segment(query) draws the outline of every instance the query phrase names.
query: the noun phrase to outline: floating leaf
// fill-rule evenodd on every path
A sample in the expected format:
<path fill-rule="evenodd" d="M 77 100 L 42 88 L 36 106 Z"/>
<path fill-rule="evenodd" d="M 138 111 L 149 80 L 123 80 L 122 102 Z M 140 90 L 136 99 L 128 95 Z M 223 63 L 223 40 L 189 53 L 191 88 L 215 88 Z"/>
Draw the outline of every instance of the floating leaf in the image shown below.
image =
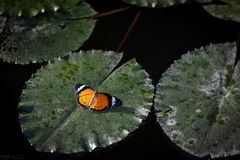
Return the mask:
<path fill-rule="evenodd" d="M 155 109 L 161 111 L 157 113 L 158 120 L 164 131 L 170 138 L 175 143 L 184 150 L 196 156 L 201 157 L 209 155 L 212 157 L 219 157 L 231 155 L 235 155 L 240 153 L 240 122 L 240 65 L 239 61 L 234 70 L 233 66 L 236 55 L 236 47 L 234 43 L 221 44 L 213 45 L 195 50 L 183 56 L 181 60 L 176 61 L 164 74 L 157 86 L 157 91 L 155 101 Z"/>
<path fill-rule="evenodd" d="M 82 2 L 77 7 L 73 8 L 67 12 L 58 12 L 44 16 L 45 15 L 34 17 L 24 17 L 12 18 L 8 19 L 5 28 L 4 32 L 1 34 L 0 38 L 2 41 L 0 45 L 0 58 L 8 62 L 13 62 L 22 64 L 26 64 L 32 62 L 40 62 L 50 60 L 58 56 L 63 56 L 67 53 L 72 51 L 78 49 L 89 36 L 96 21 L 92 20 L 83 19 L 79 20 L 65 20 L 67 19 L 76 17 L 80 17 L 88 15 L 92 15 L 94 13 L 86 3 Z"/>
<path fill-rule="evenodd" d="M 232 20 L 240 22 L 240 1 L 238 0 L 222 0 L 220 1 L 227 3 L 225 4 L 212 4 L 204 5 L 204 7 L 208 13 L 209 12 L 212 15 L 217 17 L 220 18 L 228 20 Z"/>
<path fill-rule="evenodd" d="M 2 33 L 6 25 L 6 18 L 1 16 L 0 17 L 0 33 Z"/>
<path fill-rule="evenodd" d="M 67 0 L 69 1 L 63 0 L 0 0 L 0 14 L 4 13 L 5 14 L 12 16 L 19 16 L 23 15 L 30 16 L 34 16 L 38 14 L 38 13 L 42 13 L 46 11 L 56 11 L 60 8 L 65 10 L 73 7 L 81 1 L 83 0 Z"/>
<path fill-rule="evenodd" d="M 158 7 L 166 7 L 174 5 L 181 4 L 187 2 L 187 0 L 123 0 L 126 2 L 131 4 L 136 5 L 143 7 L 153 7 L 151 8 Z"/>
<path fill-rule="evenodd" d="M 120 59 L 121 55 L 113 52 L 93 51 L 88 51 L 75 54 L 70 54 L 68 60 L 56 60 L 41 69 L 28 81 L 26 89 L 23 90 L 19 106 L 20 114 L 20 121 L 23 132 L 29 139 L 33 146 L 39 151 L 52 152 L 54 151 L 66 153 L 70 153 L 84 151 L 90 151 L 97 147 L 104 147 L 120 140 L 127 136 L 129 132 L 131 132 L 136 129 L 149 112 L 153 96 L 153 87 L 148 76 L 134 60 L 128 62 L 115 71 L 98 87 L 99 81 L 110 72 Z M 78 83 L 87 84 L 102 92 L 106 92 L 117 97 L 122 100 L 123 106 L 109 110 L 103 113 L 96 113 L 78 106 L 73 88 Z"/>

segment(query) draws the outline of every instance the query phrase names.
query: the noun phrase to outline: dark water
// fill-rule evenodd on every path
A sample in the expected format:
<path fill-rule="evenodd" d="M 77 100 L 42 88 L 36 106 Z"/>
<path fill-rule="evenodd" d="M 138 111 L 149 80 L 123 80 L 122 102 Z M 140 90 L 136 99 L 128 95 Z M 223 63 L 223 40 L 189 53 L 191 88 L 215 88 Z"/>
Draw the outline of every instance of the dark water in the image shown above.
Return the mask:
<path fill-rule="evenodd" d="M 197 4 L 193 3 L 160 9 L 153 9 L 141 8 L 141 15 L 129 37 L 121 50 L 124 54 L 123 62 L 135 57 L 138 63 L 150 74 L 154 84 L 156 84 L 164 71 L 177 59 L 183 54 L 190 50 L 213 43 L 232 42 L 236 40 L 237 35 L 240 30 L 240 24 L 235 22 L 222 20 L 212 17 Z M 82 159 L 160 159 L 169 159 L 188 160 L 197 159 L 182 151 L 171 143 L 155 120 L 155 116 L 151 113 L 148 118 L 138 129 L 125 139 L 118 143 L 105 148 L 96 149 L 90 153 L 82 153 L 67 155 L 59 154 L 41 153 L 34 150 L 21 132 L 18 120 L 18 115 L 17 106 L 24 82 L 28 80 L 32 74 L 44 64 L 17 65 L 9 64 L 0 61 L 0 124 L 1 128 L 0 133 L 0 159 Z M 116 50 L 127 29 L 140 8 L 132 8 L 130 10 L 99 19 L 90 38 L 80 49 L 86 50 L 91 49 Z M 126 6 L 126 4 L 117 1 L 109 0 L 88 0 L 97 11 L 102 12 L 112 9 Z M 235 156 L 224 159 L 240 159 L 240 156 Z"/>

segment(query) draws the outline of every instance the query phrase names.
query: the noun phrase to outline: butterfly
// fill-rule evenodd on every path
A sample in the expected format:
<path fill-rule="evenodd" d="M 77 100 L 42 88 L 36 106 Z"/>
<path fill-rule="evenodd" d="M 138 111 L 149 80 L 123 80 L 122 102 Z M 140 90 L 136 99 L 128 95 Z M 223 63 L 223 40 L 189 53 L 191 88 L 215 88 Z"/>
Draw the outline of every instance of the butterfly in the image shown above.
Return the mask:
<path fill-rule="evenodd" d="M 100 112 L 105 111 L 109 109 L 118 107 L 122 105 L 122 103 L 120 99 L 107 93 L 99 92 L 96 90 L 87 85 L 81 84 L 76 84 L 74 88 L 75 88 L 75 92 L 77 100 L 77 104 L 82 107 L 86 109 L 89 109 L 93 111 Z"/>

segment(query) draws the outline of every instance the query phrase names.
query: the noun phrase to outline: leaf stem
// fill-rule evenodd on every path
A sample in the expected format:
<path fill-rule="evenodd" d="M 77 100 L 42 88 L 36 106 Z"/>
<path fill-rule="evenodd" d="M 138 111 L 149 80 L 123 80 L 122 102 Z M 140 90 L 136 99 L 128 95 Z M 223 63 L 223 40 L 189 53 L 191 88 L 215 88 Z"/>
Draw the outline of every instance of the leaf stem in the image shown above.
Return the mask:
<path fill-rule="evenodd" d="M 132 22 L 128 28 L 125 34 L 124 35 L 123 39 L 121 41 L 116 50 L 116 52 L 120 52 L 129 35 L 134 27 L 136 23 L 140 16 L 141 12 L 142 11 L 138 11 L 138 12 L 134 18 Z M 98 85 L 100 85 L 103 81 L 107 79 L 111 73 L 112 73 L 118 68 L 120 64 L 117 64 L 108 74 L 101 79 Z"/>
<path fill-rule="evenodd" d="M 128 6 L 126 7 L 118 8 L 116 9 L 101 13 L 100 13 L 96 15 L 88 17 L 91 19 L 95 19 L 103 17 L 110 15 L 111 15 L 121 12 L 128 10 L 130 7 Z"/>
<path fill-rule="evenodd" d="M 132 22 L 128 28 L 128 29 L 124 35 L 123 39 L 121 41 L 116 50 L 116 52 L 120 52 L 129 35 L 133 29 L 136 23 L 140 16 L 141 12 L 142 11 L 138 11 L 138 12 L 134 18 Z"/>
<path fill-rule="evenodd" d="M 68 21 L 75 20 L 90 19 L 96 19 L 110 15 L 116 14 L 117 13 L 122 12 L 130 8 L 129 6 L 127 7 L 125 7 L 119 8 L 105 12 L 90 16 L 82 17 L 75 17 L 63 19 L 61 20 Z"/>

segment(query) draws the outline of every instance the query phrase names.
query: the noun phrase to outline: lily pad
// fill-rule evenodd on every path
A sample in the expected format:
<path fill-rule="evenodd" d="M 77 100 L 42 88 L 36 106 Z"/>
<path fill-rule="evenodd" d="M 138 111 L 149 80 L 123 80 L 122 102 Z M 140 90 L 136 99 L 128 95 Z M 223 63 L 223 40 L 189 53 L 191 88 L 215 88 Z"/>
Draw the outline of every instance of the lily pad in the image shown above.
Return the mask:
<path fill-rule="evenodd" d="M 20 117 L 20 122 L 23 132 L 27 137 L 31 143 L 38 151 L 51 152 L 55 151 L 65 153 L 69 153 L 85 151 L 90 151 L 97 147 L 104 147 L 116 142 L 126 137 L 131 132 L 136 129 L 149 113 L 153 97 L 153 87 L 147 73 L 138 65 L 134 59 L 128 62 L 113 72 L 103 83 L 99 83 L 113 68 L 117 64 L 121 58 L 121 54 L 110 52 L 96 51 L 90 51 L 70 54 L 68 60 L 55 59 L 54 63 L 50 63 L 38 71 L 27 83 L 26 89 L 22 91 L 21 101 L 19 105 Z M 73 87 L 78 83 L 81 83 L 89 85 L 101 92 L 105 92 L 117 97 L 122 101 L 122 107 L 114 108 L 102 113 L 96 113 L 77 105 Z"/>
<path fill-rule="evenodd" d="M 78 49 L 89 36 L 95 24 L 95 20 L 82 19 L 80 20 L 67 20 L 67 19 L 76 17 L 80 17 L 88 15 L 92 15 L 94 12 L 87 4 L 81 1 L 77 6 L 71 9 L 66 12 L 56 12 L 52 14 L 33 17 L 25 17 L 9 18 L 6 23 L 4 31 L 0 36 L 0 38 L 2 41 L 0 45 L 0 58 L 7 62 L 24 64 L 47 61 L 52 59 L 58 56 L 65 56 L 69 52 Z"/>
<path fill-rule="evenodd" d="M 23 16 L 21 15 L 30 16 L 34 16 L 38 14 L 39 13 L 43 13 L 46 11 L 56 11 L 61 8 L 65 10 L 73 7 L 80 2 L 78 1 L 80 0 L 67 0 L 69 1 L 63 0 L 0 0 L 0 14 L 6 14 L 10 16 Z"/>
<path fill-rule="evenodd" d="M 0 35 L 2 33 L 6 25 L 6 17 L 4 17 L 0 16 Z"/>
<path fill-rule="evenodd" d="M 237 46 L 233 43 L 225 43 L 223 44 L 212 44 L 209 46 L 197 49 L 183 56 L 181 60 L 177 60 L 164 74 L 157 86 L 157 91 L 155 101 L 155 108 L 157 112 L 157 119 L 167 136 L 182 149 L 191 154 L 200 157 L 208 156 L 215 157 L 222 157 L 231 155 L 235 155 L 240 153 L 240 99 L 240 62 L 233 68 L 236 55 Z"/>
<path fill-rule="evenodd" d="M 151 8 L 158 7 L 167 7 L 175 5 L 180 4 L 187 2 L 187 0 L 123 0 L 126 2 L 131 4 L 136 5 L 143 7 L 153 7 Z"/>
<path fill-rule="evenodd" d="M 222 19 L 229 20 L 237 21 L 240 22 L 240 1 L 238 0 L 222 0 L 220 1 L 227 3 L 225 4 L 211 4 L 205 5 L 203 6 L 207 12 L 208 12 L 212 15 Z"/>

